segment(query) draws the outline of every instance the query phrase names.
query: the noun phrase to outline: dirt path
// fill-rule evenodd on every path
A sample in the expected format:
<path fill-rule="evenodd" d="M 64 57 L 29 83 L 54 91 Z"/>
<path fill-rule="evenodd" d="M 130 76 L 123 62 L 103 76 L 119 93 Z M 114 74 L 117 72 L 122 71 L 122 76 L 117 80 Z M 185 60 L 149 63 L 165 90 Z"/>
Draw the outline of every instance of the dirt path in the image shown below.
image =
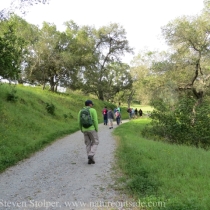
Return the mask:
<path fill-rule="evenodd" d="M 62 139 L 58 140 L 48 147 L 32 156 L 31 158 L 23 161 L 17 165 L 10 168 L 0 175 L 0 209 L 8 209 L 13 210 L 22 209 L 26 210 L 31 209 L 85 209 L 104 209 L 101 207 L 109 207 L 105 209 L 121 209 L 118 202 L 123 202 L 124 198 L 124 195 L 119 195 L 119 193 L 113 189 L 114 181 L 112 177 L 112 165 L 114 161 L 114 152 L 116 148 L 116 143 L 111 134 L 112 131 L 107 126 L 101 125 L 99 127 L 99 141 L 100 141 L 95 158 L 96 164 L 88 165 L 83 137 L 83 134 L 79 131 Z"/>

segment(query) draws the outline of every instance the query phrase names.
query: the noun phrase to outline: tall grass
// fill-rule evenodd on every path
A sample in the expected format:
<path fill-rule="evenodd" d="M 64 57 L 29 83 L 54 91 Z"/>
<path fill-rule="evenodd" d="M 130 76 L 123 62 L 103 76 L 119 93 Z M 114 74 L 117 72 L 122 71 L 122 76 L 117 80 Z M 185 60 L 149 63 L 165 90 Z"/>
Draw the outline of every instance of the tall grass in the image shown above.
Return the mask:
<path fill-rule="evenodd" d="M 0 84 L 0 159 L 0 173 L 8 167 L 29 156 L 55 140 L 63 136 L 74 132 L 78 130 L 77 116 L 79 111 L 84 105 L 84 102 L 90 97 L 79 94 L 71 93 L 69 94 L 53 93 L 47 90 L 43 91 L 41 88 L 25 87 L 20 85 L 16 86 L 5 84 Z M 97 109 L 99 122 L 102 122 L 102 108 L 106 106 L 114 108 L 115 105 L 94 99 L 94 108 Z M 125 115 L 124 118 L 128 117 L 124 110 Z"/>
<path fill-rule="evenodd" d="M 117 152 L 117 158 L 120 169 L 124 172 L 125 176 L 120 179 L 126 183 L 125 187 L 129 192 L 132 195 L 139 201 L 153 204 L 149 209 L 159 209 L 163 208 L 163 205 L 157 205 L 158 203 L 164 204 L 164 209 L 171 210 L 196 210 L 200 209 L 205 210 L 210 210 L 210 199 L 209 195 L 210 189 L 210 181 L 209 177 L 210 171 L 210 166 L 209 162 L 210 156 L 210 152 L 192 147 L 173 145 L 161 142 L 145 139 L 141 135 L 141 131 L 143 128 L 149 121 L 148 119 L 141 119 L 139 120 L 134 120 L 122 125 L 115 129 L 114 134 L 120 138 L 120 143 Z"/>

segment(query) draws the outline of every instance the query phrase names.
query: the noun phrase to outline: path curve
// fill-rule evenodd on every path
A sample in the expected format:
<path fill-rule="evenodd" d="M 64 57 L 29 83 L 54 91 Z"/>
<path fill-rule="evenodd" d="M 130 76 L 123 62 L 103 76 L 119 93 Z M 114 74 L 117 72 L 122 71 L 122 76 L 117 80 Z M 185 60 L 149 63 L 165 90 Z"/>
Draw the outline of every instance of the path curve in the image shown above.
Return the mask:
<path fill-rule="evenodd" d="M 21 210 L 36 209 L 42 210 L 47 209 L 103 209 L 102 207 L 109 207 L 107 209 L 119 209 L 119 203 L 113 203 L 123 201 L 125 196 L 126 195 L 120 195 L 118 191 L 115 191 L 113 186 L 115 183 L 112 177 L 112 168 L 114 161 L 114 152 L 116 148 L 116 142 L 112 135 L 112 131 L 107 126 L 100 124 L 99 127 L 99 143 L 95 158 L 96 164 L 88 165 L 83 135 L 80 131 L 74 133 L 56 141 L 51 145 L 36 153 L 30 158 L 20 162 L 15 166 L 11 167 L 4 172 L 0 174 L 0 209 Z M 112 204 L 114 205 L 109 208 Z"/>

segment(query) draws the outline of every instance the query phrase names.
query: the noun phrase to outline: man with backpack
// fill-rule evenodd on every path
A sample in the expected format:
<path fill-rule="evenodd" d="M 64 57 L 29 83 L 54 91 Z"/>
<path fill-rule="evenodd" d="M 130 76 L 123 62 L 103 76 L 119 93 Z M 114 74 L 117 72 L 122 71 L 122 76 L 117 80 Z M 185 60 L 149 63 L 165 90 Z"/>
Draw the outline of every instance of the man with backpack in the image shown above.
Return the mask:
<path fill-rule="evenodd" d="M 85 100 L 85 107 L 79 111 L 78 118 L 79 123 L 79 127 L 81 131 L 84 135 L 84 140 L 85 142 L 88 159 L 88 164 L 95 164 L 94 156 L 96 152 L 98 144 L 99 144 L 98 131 L 98 119 L 96 110 L 93 107 L 92 109 L 93 103 L 91 100 L 87 100 L 86 102 Z"/>

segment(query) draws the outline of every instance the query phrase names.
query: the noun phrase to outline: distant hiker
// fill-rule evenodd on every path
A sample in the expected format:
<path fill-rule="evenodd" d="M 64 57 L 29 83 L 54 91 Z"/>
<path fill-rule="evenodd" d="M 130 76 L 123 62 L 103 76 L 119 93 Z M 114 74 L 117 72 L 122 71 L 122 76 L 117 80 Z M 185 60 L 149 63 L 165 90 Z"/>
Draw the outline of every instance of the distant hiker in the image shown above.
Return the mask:
<path fill-rule="evenodd" d="M 129 119 L 131 119 L 132 115 L 131 108 L 128 108 L 127 111 L 129 115 Z"/>
<path fill-rule="evenodd" d="M 131 118 L 134 118 L 135 114 L 134 110 L 135 109 L 131 108 Z"/>
<path fill-rule="evenodd" d="M 98 119 L 96 110 L 93 107 L 92 109 L 93 103 L 91 100 L 87 100 L 86 102 L 85 100 L 85 107 L 79 111 L 78 117 L 79 127 L 81 131 L 84 135 L 84 142 L 85 142 L 88 159 L 88 164 L 95 164 L 94 156 L 96 152 L 98 144 L 99 144 L 98 131 Z"/>
<path fill-rule="evenodd" d="M 139 112 L 139 116 L 142 117 L 143 113 L 143 112 L 140 108 Z"/>
<path fill-rule="evenodd" d="M 119 110 L 120 114 L 120 123 L 122 123 L 122 118 L 121 111 L 121 107 L 119 105 L 117 109 Z"/>
<path fill-rule="evenodd" d="M 116 113 L 117 109 L 118 108 L 114 108 L 114 115 Z"/>
<path fill-rule="evenodd" d="M 114 114 L 111 108 L 109 108 L 107 115 L 109 128 L 110 129 L 114 128 L 113 127 Z"/>
<path fill-rule="evenodd" d="M 138 112 L 137 107 L 134 111 L 135 115 L 135 118 L 139 117 L 138 116 Z"/>
<path fill-rule="evenodd" d="M 119 109 L 117 109 L 115 113 L 115 116 L 117 124 L 118 126 L 120 124 L 120 120 L 121 116 Z"/>
<path fill-rule="evenodd" d="M 107 113 L 108 111 L 106 105 L 102 111 L 104 121 L 104 125 L 107 125 Z"/>

